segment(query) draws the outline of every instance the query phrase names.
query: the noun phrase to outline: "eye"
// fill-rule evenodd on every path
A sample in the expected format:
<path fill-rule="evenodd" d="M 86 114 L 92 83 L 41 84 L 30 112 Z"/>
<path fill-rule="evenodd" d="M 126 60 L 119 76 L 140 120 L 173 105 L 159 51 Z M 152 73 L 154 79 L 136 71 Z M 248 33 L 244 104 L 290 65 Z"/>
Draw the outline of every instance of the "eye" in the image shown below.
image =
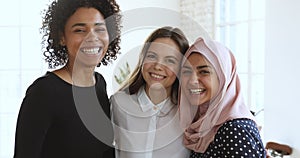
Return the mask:
<path fill-rule="evenodd" d="M 176 64 L 177 63 L 175 59 L 169 58 L 167 60 L 166 58 L 166 63 L 169 64 Z"/>
<path fill-rule="evenodd" d="M 105 27 L 99 27 L 95 29 L 95 32 L 102 33 L 102 32 L 106 32 L 107 31 Z"/>
<path fill-rule="evenodd" d="M 78 33 L 85 32 L 85 29 L 79 28 L 73 30 L 75 31 L 73 32 Z"/>
<path fill-rule="evenodd" d="M 192 70 L 188 69 L 183 69 L 181 72 L 182 75 L 188 75 L 192 73 Z"/>
<path fill-rule="evenodd" d="M 200 69 L 199 74 L 204 75 L 209 75 L 211 72 L 207 70 L 201 70 Z"/>
<path fill-rule="evenodd" d="M 146 55 L 146 59 L 151 60 L 156 60 L 156 58 L 157 58 L 155 54 L 151 53 L 147 53 Z"/>

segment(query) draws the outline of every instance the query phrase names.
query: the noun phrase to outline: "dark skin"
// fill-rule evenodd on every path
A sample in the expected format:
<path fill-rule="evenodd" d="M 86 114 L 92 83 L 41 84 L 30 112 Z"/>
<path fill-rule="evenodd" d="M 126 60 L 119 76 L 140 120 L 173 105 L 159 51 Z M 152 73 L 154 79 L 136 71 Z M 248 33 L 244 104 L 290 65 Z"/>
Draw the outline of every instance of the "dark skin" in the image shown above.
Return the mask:
<path fill-rule="evenodd" d="M 66 24 L 65 28 L 65 32 L 61 39 L 61 43 L 68 48 L 68 55 L 69 59 L 67 64 L 62 68 L 53 72 L 64 80 L 71 84 L 74 84 L 78 86 L 91 86 L 95 84 L 94 74 L 94 70 L 97 65 L 102 59 L 108 47 L 108 34 L 104 20 L 103 16 L 99 11 L 94 8 L 79 8 L 69 19 Z"/>

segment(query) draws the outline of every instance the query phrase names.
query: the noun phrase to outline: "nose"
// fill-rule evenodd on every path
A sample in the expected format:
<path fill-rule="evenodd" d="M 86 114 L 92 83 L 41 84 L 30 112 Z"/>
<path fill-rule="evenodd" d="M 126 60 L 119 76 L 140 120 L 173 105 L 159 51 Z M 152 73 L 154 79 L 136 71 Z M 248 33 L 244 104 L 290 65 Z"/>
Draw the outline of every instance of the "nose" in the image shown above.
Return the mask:
<path fill-rule="evenodd" d="M 161 62 L 157 61 L 158 62 L 154 62 L 154 69 L 157 70 L 162 70 L 163 64 Z"/>
<path fill-rule="evenodd" d="M 99 41 L 99 38 L 93 30 L 91 30 L 87 35 L 85 39 L 86 42 L 90 42 Z"/>
<path fill-rule="evenodd" d="M 189 83 L 192 84 L 199 84 L 199 78 L 196 72 L 193 72 L 191 76 L 190 75 Z"/>

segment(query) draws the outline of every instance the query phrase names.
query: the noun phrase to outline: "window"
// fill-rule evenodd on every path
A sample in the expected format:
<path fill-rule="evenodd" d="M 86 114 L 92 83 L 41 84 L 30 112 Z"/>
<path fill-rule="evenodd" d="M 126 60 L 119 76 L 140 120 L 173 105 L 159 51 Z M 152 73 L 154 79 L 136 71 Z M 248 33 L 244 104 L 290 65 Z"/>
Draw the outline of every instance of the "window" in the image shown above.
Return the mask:
<path fill-rule="evenodd" d="M 256 112 L 256 117 L 259 124 L 263 125 L 263 114 L 260 114 L 264 107 L 264 65 L 265 33 L 264 32 L 265 0 L 215 0 L 215 39 L 225 44 L 232 51 L 236 58 L 237 62 L 237 69 L 241 82 L 245 101 L 252 111 Z"/>
<path fill-rule="evenodd" d="M 0 141 L 0 158 L 4 158 L 13 157 L 15 131 L 18 112 L 27 87 L 32 83 L 34 79 L 43 74 L 47 65 L 44 63 L 41 48 L 41 36 L 39 33 L 39 29 L 41 26 L 41 8 L 45 8 L 44 1 L 28 1 L 12 0 L 10 1 L 5 1 L 4 5 L 0 5 L 0 33 L 2 38 L 0 38 L 1 47 L 0 70 Z"/>

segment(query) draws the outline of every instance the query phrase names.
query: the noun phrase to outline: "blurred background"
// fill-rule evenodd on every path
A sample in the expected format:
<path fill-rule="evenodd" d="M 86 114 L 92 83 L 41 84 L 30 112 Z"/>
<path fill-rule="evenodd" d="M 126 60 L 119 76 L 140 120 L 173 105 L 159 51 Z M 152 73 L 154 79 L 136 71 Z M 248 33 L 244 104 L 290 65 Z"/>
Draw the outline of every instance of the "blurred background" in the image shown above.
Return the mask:
<path fill-rule="evenodd" d="M 291 157 L 300 157 L 300 138 L 296 131 L 299 118 L 298 114 L 299 108 L 298 98 L 300 98 L 299 87 L 300 71 L 296 68 L 300 67 L 299 56 L 300 19 L 296 16 L 300 14 L 299 8 L 300 1 L 293 0 L 166 0 L 116 0 L 120 5 L 124 18 L 123 23 L 124 27 L 122 31 L 121 54 L 116 61 L 105 67 L 95 69 L 103 74 L 107 82 L 109 95 L 113 94 L 118 88 L 120 83 L 134 68 L 138 58 L 138 54 L 144 41 L 151 32 L 158 27 L 168 25 L 180 27 L 188 37 L 191 44 L 199 36 L 206 36 L 224 43 L 235 55 L 237 61 L 244 97 L 250 109 L 255 113 L 258 123 L 262 128 L 263 142 L 274 141 L 287 144 L 295 148 Z M 14 137 L 18 112 L 27 88 L 35 79 L 49 71 L 41 50 L 41 36 L 39 32 L 42 20 L 41 11 L 46 8 L 50 1 L 22 0 L 0 0 L 0 43 L 1 49 L 0 56 L 0 158 L 9 158 L 13 156 L 14 144 Z"/>

